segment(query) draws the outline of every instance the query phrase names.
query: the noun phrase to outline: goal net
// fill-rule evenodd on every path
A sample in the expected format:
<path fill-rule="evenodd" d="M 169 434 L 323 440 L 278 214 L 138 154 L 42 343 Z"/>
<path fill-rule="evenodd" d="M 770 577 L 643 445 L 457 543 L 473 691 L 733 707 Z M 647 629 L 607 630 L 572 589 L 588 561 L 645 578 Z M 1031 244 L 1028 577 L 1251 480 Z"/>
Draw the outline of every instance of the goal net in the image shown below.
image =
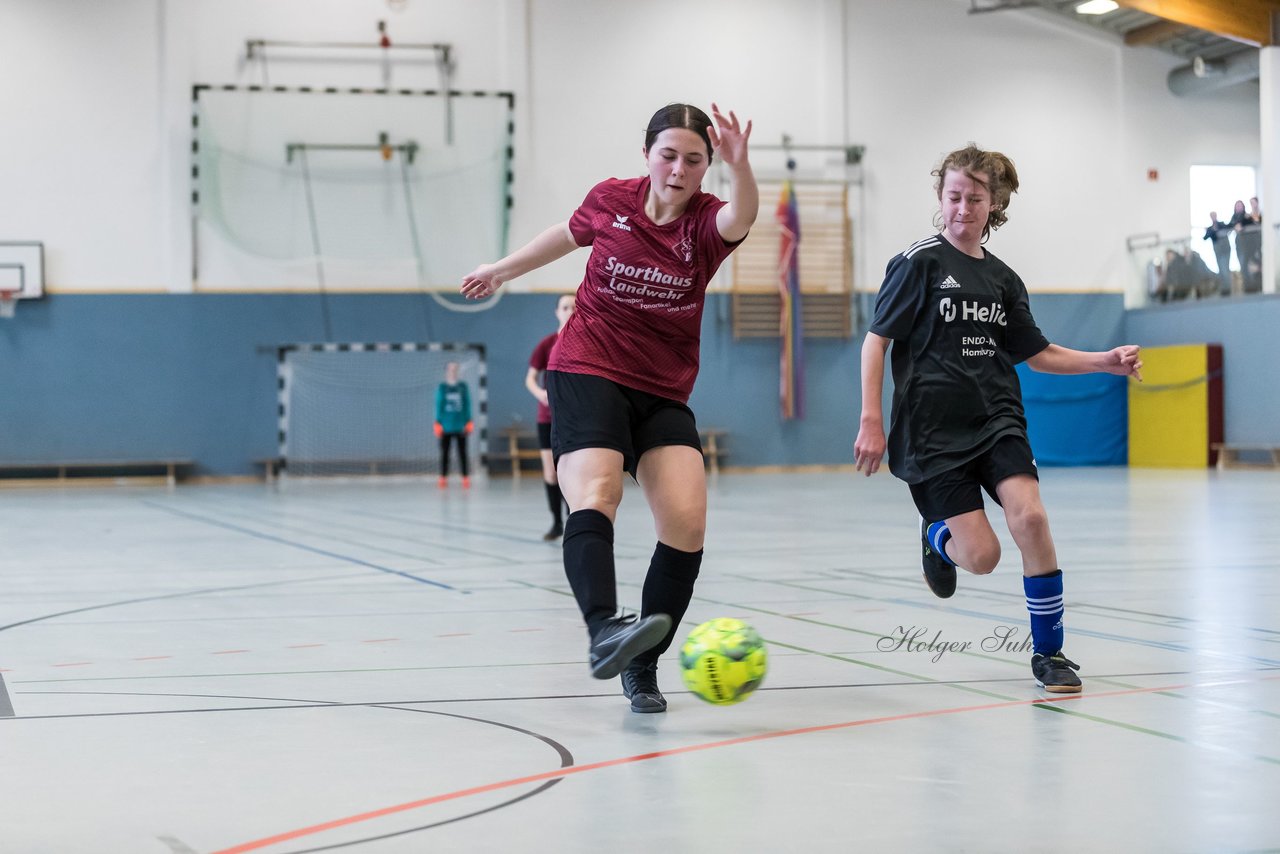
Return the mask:
<path fill-rule="evenodd" d="M 289 345 L 279 349 L 279 453 L 288 476 L 389 475 L 439 474 L 441 470 L 440 443 L 434 433 L 437 389 L 445 381 L 447 364 L 454 362 L 459 366 L 458 381 L 467 385 L 474 430 L 467 440 L 468 470 L 477 472 L 487 456 L 487 381 L 483 346 L 471 344 L 413 343 L 405 344 L 339 344 Z M 451 469 L 457 471 L 456 445 Z"/>
<path fill-rule="evenodd" d="M 257 288 L 314 288 L 427 290 L 458 282 L 481 259 L 500 257 L 505 253 L 511 199 L 512 101 L 508 93 L 446 93 L 430 90 L 360 90 L 197 86 L 193 106 L 193 276 L 200 289 Z"/>

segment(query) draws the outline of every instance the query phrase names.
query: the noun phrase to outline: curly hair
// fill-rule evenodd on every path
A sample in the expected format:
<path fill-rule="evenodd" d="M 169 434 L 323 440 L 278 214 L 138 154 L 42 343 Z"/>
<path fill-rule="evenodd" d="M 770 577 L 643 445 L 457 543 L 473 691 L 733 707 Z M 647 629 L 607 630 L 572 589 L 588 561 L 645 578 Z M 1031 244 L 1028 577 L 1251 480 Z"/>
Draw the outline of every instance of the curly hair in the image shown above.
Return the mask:
<path fill-rule="evenodd" d="M 953 170 L 961 172 L 987 189 L 992 199 L 990 214 L 983 230 L 983 240 L 987 240 L 990 234 L 1008 221 L 1007 210 L 1012 194 L 1019 189 L 1019 181 L 1015 167 L 1010 158 L 1000 152 L 982 150 L 973 142 L 946 155 L 941 164 L 930 174 L 936 178 L 935 190 L 940 201 L 943 184 L 947 171 Z M 985 174 L 986 180 L 978 177 L 978 173 Z M 941 222 L 939 213 L 938 224 Z"/>

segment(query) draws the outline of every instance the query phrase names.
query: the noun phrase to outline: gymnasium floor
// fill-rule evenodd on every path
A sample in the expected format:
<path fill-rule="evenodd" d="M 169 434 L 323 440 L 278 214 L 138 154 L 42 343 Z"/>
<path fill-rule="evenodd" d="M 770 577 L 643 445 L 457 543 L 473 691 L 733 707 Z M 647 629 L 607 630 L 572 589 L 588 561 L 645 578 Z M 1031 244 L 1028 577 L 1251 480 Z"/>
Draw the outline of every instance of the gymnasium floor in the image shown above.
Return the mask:
<path fill-rule="evenodd" d="M 420 481 L 0 490 L 0 677 L 0 851 L 111 854 L 310 851 L 417 852 L 1280 851 L 1280 525 L 1280 473 L 1047 469 L 1042 486 L 1066 575 L 1068 655 L 1083 665 L 1084 695 L 1050 700 L 1032 682 L 1026 653 L 981 648 L 1003 625 L 1027 634 L 1018 558 L 1005 534 L 1005 563 L 990 577 L 963 576 L 955 599 L 934 600 L 919 577 L 916 519 L 905 487 L 887 475 L 723 475 L 713 484 L 707 558 L 685 629 L 714 616 L 745 617 L 768 639 L 772 664 L 764 688 L 742 705 L 717 709 L 683 692 L 672 652 L 658 676 L 671 704 L 667 715 L 634 715 L 613 682 L 588 677 L 585 633 L 562 574 L 558 548 L 539 539 L 549 520 L 539 479 L 479 481 L 469 493 Z M 617 533 L 622 603 L 635 607 L 653 536 L 640 492 L 629 488 Z M 912 650 L 893 641 L 918 631 Z"/>

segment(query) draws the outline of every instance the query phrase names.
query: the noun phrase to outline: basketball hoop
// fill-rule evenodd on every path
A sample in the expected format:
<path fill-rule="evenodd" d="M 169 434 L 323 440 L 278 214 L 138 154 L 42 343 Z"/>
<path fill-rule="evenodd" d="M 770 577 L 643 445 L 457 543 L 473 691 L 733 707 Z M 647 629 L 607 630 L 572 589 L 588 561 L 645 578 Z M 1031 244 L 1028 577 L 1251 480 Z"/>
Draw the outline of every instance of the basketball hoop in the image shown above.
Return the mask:
<path fill-rule="evenodd" d="M 0 318 L 6 319 L 14 317 L 17 303 L 17 291 L 11 290 L 0 290 Z"/>

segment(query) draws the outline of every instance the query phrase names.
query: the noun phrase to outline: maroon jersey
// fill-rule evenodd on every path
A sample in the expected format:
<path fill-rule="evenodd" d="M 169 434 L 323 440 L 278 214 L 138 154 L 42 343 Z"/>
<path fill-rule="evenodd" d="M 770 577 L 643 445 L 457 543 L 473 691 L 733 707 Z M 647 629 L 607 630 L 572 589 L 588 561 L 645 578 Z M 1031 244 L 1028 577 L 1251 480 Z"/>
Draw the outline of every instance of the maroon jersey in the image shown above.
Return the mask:
<path fill-rule="evenodd" d="M 716 214 L 726 202 L 700 191 L 691 198 L 683 215 L 669 224 L 657 226 L 643 212 L 650 181 L 648 177 L 632 179 L 607 179 L 593 188 L 568 223 L 577 244 L 593 246 L 574 310 L 549 361 L 550 370 L 596 375 L 638 390 L 686 403 L 698 372 L 700 331 L 706 286 L 722 262 L 738 244 L 727 244 L 716 229 Z"/>
<path fill-rule="evenodd" d="M 536 346 L 529 360 L 529 367 L 544 373 L 548 367 L 551 351 L 557 340 L 559 332 L 547 336 Z M 549 407 L 539 401 L 537 406 L 536 424 L 551 424 L 551 415 Z"/>

